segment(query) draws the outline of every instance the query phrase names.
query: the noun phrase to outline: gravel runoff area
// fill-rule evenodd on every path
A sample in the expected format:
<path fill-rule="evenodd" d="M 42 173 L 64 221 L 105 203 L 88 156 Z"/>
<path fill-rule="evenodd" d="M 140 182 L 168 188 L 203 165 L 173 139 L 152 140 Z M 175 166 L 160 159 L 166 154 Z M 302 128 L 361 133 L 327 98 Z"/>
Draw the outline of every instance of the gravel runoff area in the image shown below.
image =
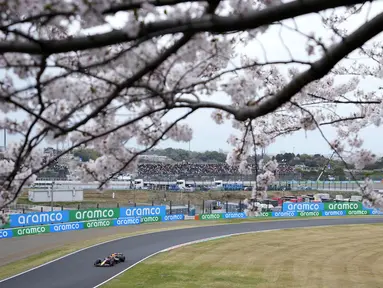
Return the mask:
<path fill-rule="evenodd" d="M 87 229 L 79 231 L 75 231 L 58 233 L 53 233 L 3 239 L 0 240 L 0 266 L 19 260 L 53 249 L 57 249 L 66 245 L 77 242 L 85 241 L 93 238 L 104 237 L 109 235 L 127 233 L 139 233 L 147 231 L 145 230 L 167 229 L 191 226 L 197 226 L 196 221 L 181 221 L 177 222 L 167 222 L 127 226 L 113 227 L 94 229 Z M 199 224 L 207 224 L 206 222 L 213 224 L 209 221 Z"/>

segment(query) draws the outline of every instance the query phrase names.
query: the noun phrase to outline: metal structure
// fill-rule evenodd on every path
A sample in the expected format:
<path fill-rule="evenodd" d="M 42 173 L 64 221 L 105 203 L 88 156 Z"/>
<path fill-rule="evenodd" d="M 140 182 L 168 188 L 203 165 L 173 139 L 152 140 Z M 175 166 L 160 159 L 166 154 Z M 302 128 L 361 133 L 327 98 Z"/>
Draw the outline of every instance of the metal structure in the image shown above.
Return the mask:
<path fill-rule="evenodd" d="M 7 129 L 3 129 L 3 145 L 0 146 L 0 148 L 2 148 L 4 150 L 6 150 L 7 146 Z M 1 149 L 0 150 L 1 152 Z"/>

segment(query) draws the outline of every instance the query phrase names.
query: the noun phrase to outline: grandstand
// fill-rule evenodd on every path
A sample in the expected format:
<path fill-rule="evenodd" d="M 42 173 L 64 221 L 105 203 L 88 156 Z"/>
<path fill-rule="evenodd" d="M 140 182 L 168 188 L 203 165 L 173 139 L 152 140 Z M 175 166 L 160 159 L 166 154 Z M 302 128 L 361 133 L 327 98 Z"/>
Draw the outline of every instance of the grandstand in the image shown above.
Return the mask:
<path fill-rule="evenodd" d="M 254 180 L 255 170 L 255 165 L 251 165 L 252 171 L 251 175 L 243 175 L 239 174 L 238 169 L 222 163 L 189 163 L 185 162 L 172 164 L 168 163 L 157 163 L 140 163 L 135 178 L 139 178 L 154 181 L 166 181 L 180 179 L 199 181 L 213 180 L 214 178 L 226 181 L 250 181 Z M 68 166 L 61 162 L 60 164 L 56 162 L 51 164 L 47 170 L 38 177 L 41 178 L 56 178 L 65 179 L 69 173 Z M 300 180 L 300 175 L 293 167 L 286 165 L 281 165 L 278 170 L 276 176 L 278 180 Z"/>
<path fill-rule="evenodd" d="M 183 162 L 181 163 L 170 164 L 158 163 L 145 163 L 139 164 L 137 173 L 139 177 L 147 177 L 166 176 L 164 177 L 174 176 L 187 175 L 195 177 L 208 176 L 243 176 L 238 173 L 238 168 L 227 165 L 228 164 L 218 163 L 213 164 L 207 163 L 191 163 Z M 284 165 L 278 168 L 276 177 L 283 177 L 292 175 L 295 171 L 294 167 Z M 253 175 L 255 171 L 255 165 L 251 165 L 252 173 Z"/>

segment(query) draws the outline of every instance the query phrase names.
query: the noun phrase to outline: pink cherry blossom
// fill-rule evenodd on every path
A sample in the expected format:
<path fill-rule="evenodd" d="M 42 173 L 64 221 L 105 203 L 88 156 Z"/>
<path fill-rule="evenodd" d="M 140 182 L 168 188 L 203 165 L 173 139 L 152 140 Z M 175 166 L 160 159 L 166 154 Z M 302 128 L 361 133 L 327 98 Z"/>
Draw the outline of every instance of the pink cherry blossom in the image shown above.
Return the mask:
<path fill-rule="evenodd" d="M 1 4 L 0 31 L 0 110 L 5 116 L 0 119 L 0 128 L 20 138 L 20 143 L 10 145 L 0 161 L 0 207 L 16 198 L 22 189 L 35 181 L 37 175 L 51 163 L 69 155 L 75 148 L 88 147 L 97 150 L 101 155 L 97 160 L 71 166 L 81 181 L 98 181 L 103 188 L 117 174 L 124 171 L 134 172 L 137 168 L 137 158 L 163 141 L 190 142 L 194 133 L 187 123 L 188 117 L 196 111 L 211 113 L 212 121 L 219 125 L 231 123 L 232 130 L 228 129 L 228 142 L 233 148 L 227 156 L 227 163 L 236 167 L 242 173 L 251 173 L 247 159 L 258 149 L 267 147 L 282 137 L 300 130 L 308 131 L 319 130 L 326 126 L 336 127 L 336 140 L 326 138 L 329 148 L 360 169 L 375 160 L 373 153 L 365 148 L 360 132 L 371 125 L 381 126 L 383 111 L 381 90 L 363 91 L 361 81 L 367 77 L 381 80 L 383 57 L 381 42 L 375 38 L 383 29 L 383 21 L 378 13 L 368 19 L 354 20 L 363 12 L 374 11 L 376 1 L 352 1 L 348 3 L 329 1 L 236 0 L 208 1 L 168 1 L 73 0 L 69 1 L 49 0 L 2 0 Z M 254 212 L 257 205 L 255 199 L 267 198 L 267 186 L 276 179 L 277 162 L 261 163 L 249 208 Z M 286 52 L 289 57 L 272 61 L 263 45 L 263 38 L 269 35 L 282 41 L 277 48 Z M 292 21 L 295 25 L 287 29 L 306 40 L 296 44 L 300 51 L 296 56 L 283 40 L 283 31 Z M 58 155 L 48 158 L 42 154 L 42 143 L 54 144 L 69 140 L 72 144 Z M 304 27 L 298 21 L 301 16 L 325 26 L 328 34 L 321 36 L 314 26 Z M 379 206 L 381 197 L 368 188 L 361 187 L 367 201 Z M 358 23 L 359 27 L 348 32 L 345 28 L 347 23 Z M 10 117 L 10 112 L 22 113 L 25 117 Z M 263 53 L 252 51 L 257 44 Z M 275 28 L 281 28 L 279 35 L 273 32 Z M 361 55 L 371 61 L 359 60 Z M 314 17 L 320 13 L 321 21 Z"/>

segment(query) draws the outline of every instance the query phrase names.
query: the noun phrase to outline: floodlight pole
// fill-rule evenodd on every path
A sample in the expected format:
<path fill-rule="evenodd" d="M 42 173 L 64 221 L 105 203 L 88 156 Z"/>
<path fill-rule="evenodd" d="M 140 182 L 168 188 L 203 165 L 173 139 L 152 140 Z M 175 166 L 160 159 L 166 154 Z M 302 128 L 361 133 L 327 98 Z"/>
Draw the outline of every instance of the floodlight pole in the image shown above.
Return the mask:
<path fill-rule="evenodd" d="M 51 187 L 51 192 L 50 190 L 51 194 L 51 211 L 53 211 L 53 198 L 54 192 L 53 194 L 54 190 L 53 192 L 55 181 L 53 181 Z"/>
<path fill-rule="evenodd" d="M 4 128 L 4 140 L 3 138 L 4 142 L 4 150 L 6 150 L 7 146 L 7 130 L 8 129 Z"/>
<path fill-rule="evenodd" d="M 258 171 L 258 167 L 257 150 L 256 145 L 254 145 L 254 153 L 255 169 L 255 188 L 256 192 L 255 199 L 255 203 L 257 200 L 257 191 L 258 187 L 257 182 Z"/>
<path fill-rule="evenodd" d="M 323 167 L 323 168 L 320 173 L 316 181 L 316 182 L 320 181 L 320 179 L 326 169 L 326 168 L 334 156 L 335 154 L 335 152 L 333 152 L 331 156 Z"/>

